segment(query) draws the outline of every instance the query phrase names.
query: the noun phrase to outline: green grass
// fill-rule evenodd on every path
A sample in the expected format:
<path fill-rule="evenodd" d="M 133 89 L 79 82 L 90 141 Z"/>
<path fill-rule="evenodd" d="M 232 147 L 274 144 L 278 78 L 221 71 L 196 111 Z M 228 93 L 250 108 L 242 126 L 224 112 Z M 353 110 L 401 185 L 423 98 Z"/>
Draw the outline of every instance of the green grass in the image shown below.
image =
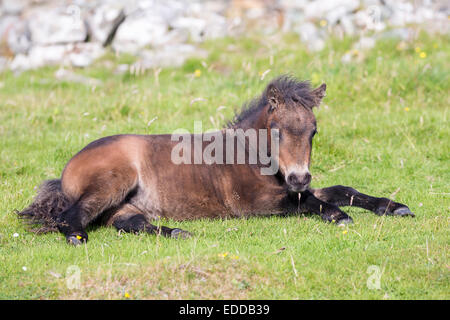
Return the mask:
<path fill-rule="evenodd" d="M 168 299 L 223 299 L 449 299 L 449 180 L 449 40 L 447 36 L 431 37 L 423 34 L 400 50 L 395 41 L 381 41 L 370 52 L 353 52 L 361 61 L 343 65 L 340 58 L 352 47 L 353 39 L 331 41 L 323 52 L 311 55 L 293 35 L 258 38 L 224 39 L 203 44 L 210 54 L 206 60 L 191 59 L 181 68 L 163 70 L 158 74 L 151 69 L 142 75 L 114 73 L 117 64 L 133 61 L 129 56 L 119 57 L 109 54 L 89 68 L 73 72 L 102 80 L 97 87 L 57 80 L 54 75 L 56 68 L 45 68 L 15 76 L 9 72 L 0 74 L 0 299 L 91 299 L 95 298 Z M 327 82 L 327 95 L 320 109 L 315 110 L 319 131 L 314 141 L 312 161 L 313 187 L 323 187 L 338 184 L 353 186 L 362 192 L 378 196 L 391 196 L 397 201 L 407 204 L 416 214 L 416 218 L 380 217 L 358 208 L 345 208 L 356 223 L 343 229 L 323 222 L 318 217 L 307 215 L 302 216 L 178 222 L 164 221 L 165 225 L 187 229 L 196 235 L 191 239 L 182 241 L 146 235 L 120 234 L 112 228 L 90 229 L 88 245 L 75 248 L 67 245 L 63 236 L 55 233 L 38 236 L 27 232 L 12 212 L 28 205 L 35 193 L 34 187 L 45 179 L 58 177 L 67 161 L 88 142 L 103 136 L 121 133 L 169 133 L 178 128 L 193 130 L 193 120 L 202 120 L 204 130 L 224 124 L 245 101 L 260 93 L 271 78 L 282 73 L 290 73 L 301 79 L 310 79 L 314 85 Z M 373 275 L 369 266 L 376 266 L 381 272 L 380 289 L 370 289 L 367 284 Z M 80 269 L 80 286 L 70 290 L 67 285 L 73 278 L 69 265 Z M 417 47 L 426 52 L 426 58 L 420 58 Z M 270 69 L 263 82 L 260 75 Z M 199 77 L 194 76 L 195 69 L 202 71 Z"/>

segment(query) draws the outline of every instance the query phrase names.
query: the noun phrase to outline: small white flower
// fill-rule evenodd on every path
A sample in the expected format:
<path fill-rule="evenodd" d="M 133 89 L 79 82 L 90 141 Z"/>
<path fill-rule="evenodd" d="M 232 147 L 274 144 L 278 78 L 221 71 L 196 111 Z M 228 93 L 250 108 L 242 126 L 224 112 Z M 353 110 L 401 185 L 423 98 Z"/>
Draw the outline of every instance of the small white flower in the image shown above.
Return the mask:
<path fill-rule="evenodd" d="M 15 238 L 19 237 L 19 234 L 18 233 L 14 233 L 13 236 Z"/>
<path fill-rule="evenodd" d="M 23 266 L 22 269 L 23 271 L 27 271 L 27 267 L 25 266 Z"/>

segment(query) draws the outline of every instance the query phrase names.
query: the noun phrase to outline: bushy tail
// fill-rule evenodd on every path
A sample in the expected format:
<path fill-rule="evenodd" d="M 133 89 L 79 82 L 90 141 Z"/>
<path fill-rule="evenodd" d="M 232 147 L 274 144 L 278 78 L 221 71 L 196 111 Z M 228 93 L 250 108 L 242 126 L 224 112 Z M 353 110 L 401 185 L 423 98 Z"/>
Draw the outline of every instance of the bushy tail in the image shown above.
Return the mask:
<path fill-rule="evenodd" d="M 30 231 L 37 233 L 45 233 L 54 231 L 58 231 L 57 224 L 57 219 L 60 214 L 71 206 L 72 202 L 62 191 L 60 179 L 55 179 L 53 180 L 48 180 L 43 182 L 39 188 L 37 195 L 30 206 L 22 211 L 16 211 L 17 215 L 21 219 L 30 227 Z"/>

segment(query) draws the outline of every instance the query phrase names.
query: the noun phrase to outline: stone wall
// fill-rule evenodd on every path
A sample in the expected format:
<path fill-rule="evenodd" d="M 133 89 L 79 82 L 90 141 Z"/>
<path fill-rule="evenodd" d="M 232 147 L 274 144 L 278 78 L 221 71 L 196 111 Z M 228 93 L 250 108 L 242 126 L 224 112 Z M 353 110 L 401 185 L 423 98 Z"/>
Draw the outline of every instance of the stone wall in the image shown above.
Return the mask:
<path fill-rule="evenodd" d="M 189 56 L 206 56 L 206 52 L 198 48 L 198 44 L 208 39 L 240 35 L 253 31 L 264 33 L 295 32 L 310 51 L 319 51 L 323 49 L 329 36 L 341 37 L 349 35 L 361 38 L 356 45 L 362 48 L 371 48 L 379 37 L 394 37 L 405 40 L 409 38 L 417 25 L 429 32 L 448 33 L 449 2 L 437 0 L 409 1 L 379 0 L 280 0 L 276 1 L 262 0 L 211 0 L 193 1 L 171 0 L 160 1 L 152 0 L 75 0 L 71 1 L 41 0 L 0 0 L 0 71 L 8 68 L 14 71 L 20 71 L 50 65 L 85 67 L 104 54 L 105 48 L 110 47 L 116 52 L 133 54 L 139 57 L 140 69 L 181 65 Z"/>

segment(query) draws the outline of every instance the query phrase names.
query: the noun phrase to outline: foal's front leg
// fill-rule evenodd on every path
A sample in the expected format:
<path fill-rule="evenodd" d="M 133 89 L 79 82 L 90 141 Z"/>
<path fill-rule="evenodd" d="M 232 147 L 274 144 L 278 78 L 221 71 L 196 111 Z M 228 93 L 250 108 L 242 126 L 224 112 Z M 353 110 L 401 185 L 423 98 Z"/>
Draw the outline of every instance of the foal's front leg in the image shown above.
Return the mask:
<path fill-rule="evenodd" d="M 387 198 L 383 198 L 373 197 L 359 192 L 353 188 L 339 185 L 330 187 L 319 189 L 310 189 L 310 190 L 314 196 L 323 201 L 339 206 L 353 206 L 363 208 L 371 211 L 379 215 L 415 216 L 406 205 L 395 202 Z"/>
<path fill-rule="evenodd" d="M 337 205 L 323 201 L 312 194 L 311 190 L 307 190 L 301 193 L 299 207 L 299 212 L 302 213 L 304 212 L 313 213 L 320 215 L 322 219 L 328 222 L 333 222 L 337 224 L 349 224 L 353 223 L 353 219 L 340 209 Z"/>

